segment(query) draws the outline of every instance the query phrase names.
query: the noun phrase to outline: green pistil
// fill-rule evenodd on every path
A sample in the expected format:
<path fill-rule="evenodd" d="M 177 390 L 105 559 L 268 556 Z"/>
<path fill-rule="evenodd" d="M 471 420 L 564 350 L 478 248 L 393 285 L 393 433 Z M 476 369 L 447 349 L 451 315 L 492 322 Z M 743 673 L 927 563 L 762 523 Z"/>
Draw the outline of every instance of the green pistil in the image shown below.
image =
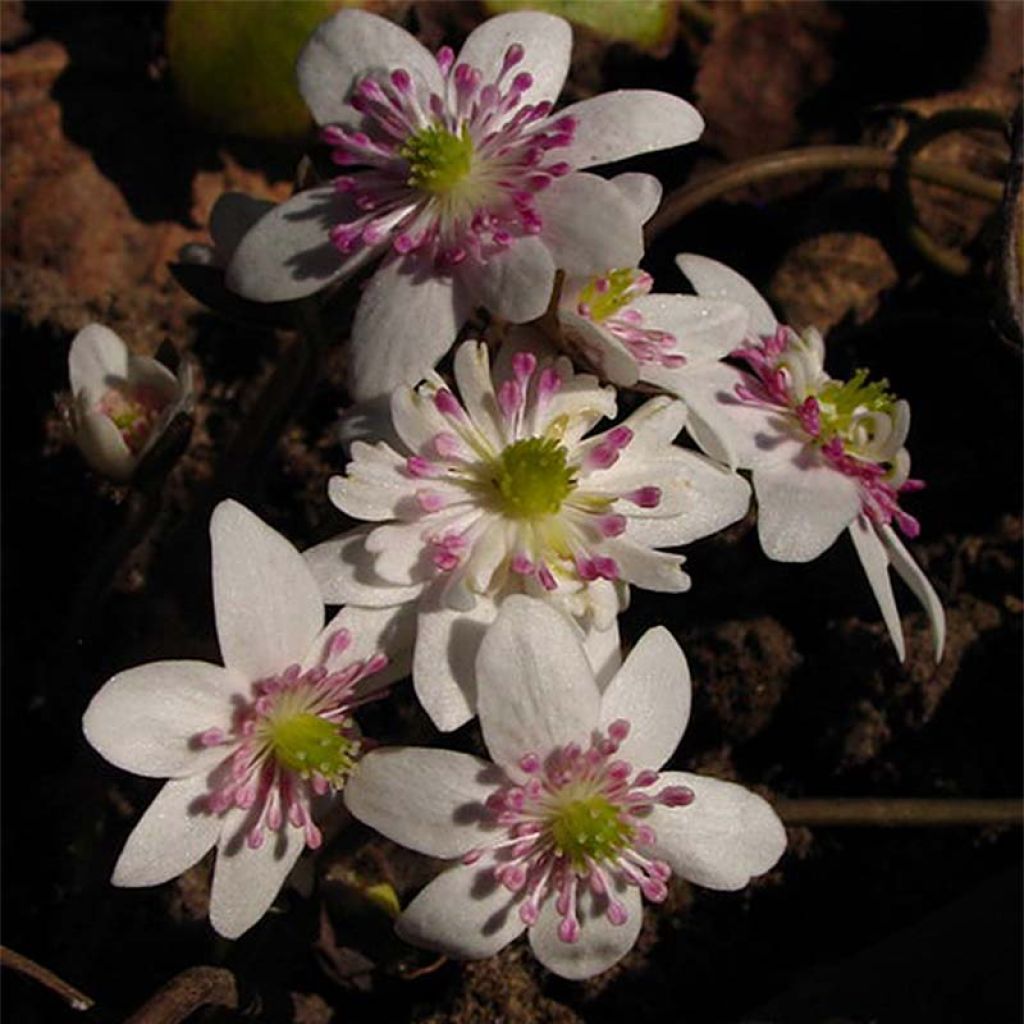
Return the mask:
<path fill-rule="evenodd" d="M 503 513 L 512 519 L 535 520 L 557 513 L 562 503 L 575 487 L 572 471 L 567 465 L 567 453 L 565 448 L 552 438 L 528 438 L 514 443 L 504 450 L 491 466 L 489 481 L 495 491 Z"/>
<path fill-rule="evenodd" d="M 821 388 L 817 395 L 822 423 L 822 434 L 827 437 L 845 433 L 850 428 L 854 415 L 866 412 L 878 412 L 891 416 L 896 399 L 888 390 L 888 379 L 869 383 L 867 369 L 858 369 L 852 378 L 845 382 L 830 381 Z"/>
<path fill-rule="evenodd" d="M 436 195 L 442 195 L 450 192 L 463 181 L 471 169 L 474 150 L 472 140 L 466 126 L 458 136 L 437 125 L 422 129 L 408 139 L 398 152 L 409 164 L 408 185 Z"/>
<path fill-rule="evenodd" d="M 280 765 L 305 777 L 318 773 L 336 786 L 340 785 L 353 766 L 359 750 L 359 742 L 342 734 L 338 725 L 311 713 L 301 713 L 283 717 L 271 723 L 269 737 L 275 759 Z"/>
<path fill-rule="evenodd" d="M 632 297 L 631 290 L 639 274 L 635 269 L 622 268 L 591 278 L 578 295 L 578 303 L 587 307 L 590 319 L 595 322 L 602 322 L 630 303 Z M 598 283 L 602 281 L 608 282 L 607 290 L 598 290 Z"/>
<path fill-rule="evenodd" d="M 557 849 L 571 860 L 574 866 L 581 869 L 586 867 L 588 860 L 601 862 L 612 858 L 628 845 L 632 835 L 632 829 L 620 820 L 617 809 L 603 796 L 597 795 L 567 803 L 556 812 L 549 825 L 551 837 Z"/>

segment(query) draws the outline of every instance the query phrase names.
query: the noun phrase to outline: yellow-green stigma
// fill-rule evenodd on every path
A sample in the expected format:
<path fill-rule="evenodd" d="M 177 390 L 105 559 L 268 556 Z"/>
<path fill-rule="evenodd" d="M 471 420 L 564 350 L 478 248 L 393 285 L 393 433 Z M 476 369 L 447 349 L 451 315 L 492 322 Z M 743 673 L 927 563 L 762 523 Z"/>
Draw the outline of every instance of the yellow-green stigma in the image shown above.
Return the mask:
<path fill-rule="evenodd" d="M 601 863 L 613 858 L 631 842 L 632 828 L 620 820 L 618 809 L 603 796 L 595 795 L 566 803 L 556 811 L 549 824 L 550 835 L 558 851 L 570 859 L 574 867 L 583 870 L 590 861 Z"/>
<path fill-rule="evenodd" d="M 435 195 L 443 195 L 449 193 L 464 180 L 471 170 L 474 150 L 468 127 L 464 127 L 460 135 L 456 135 L 441 127 L 434 125 L 421 130 L 406 140 L 398 153 L 410 163 L 407 185 Z"/>
<path fill-rule="evenodd" d="M 351 724 L 349 720 L 337 724 L 308 712 L 281 717 L 269 723 L 269 741 L 275 758 L 280 765 L 297 773 L 305 778 L 318 774 L 336 787 L 340 786 L 353 767 L 359 751 L 359 741 L 343 734 L 342 727 Z"/>
<path fill-rule="evenodd" d="M 854 418 L 868 411 L 892 415 L 895 398 L 888 390 L 888 379 L 874 382 L 868 381 L 868 370 L 859 368 L 847 382 L 830 381 L 823 386 L 817 394 L 823 437 L 827 438 L 845 433 L 851 426 Z"/>
<path fill-rule="evenodd" d="M 634 286 L 643 273 L 632 268 L 620 268 L 590 279 L 578 294 L 578 307 L 587 318 L 599 324 L 627 305 L 636 297 Z"/>
<path fill-rule="evenodd" d="M 553 438 L 528 438 L 516 442 L 505 449 L 490 467 L 490 480 L 502 511 L 508 518 L 530 520 L 540 519 L 558 512 L 563 502 L 575 487 L 572 469 L 568 466 L 566 449 Z"/>

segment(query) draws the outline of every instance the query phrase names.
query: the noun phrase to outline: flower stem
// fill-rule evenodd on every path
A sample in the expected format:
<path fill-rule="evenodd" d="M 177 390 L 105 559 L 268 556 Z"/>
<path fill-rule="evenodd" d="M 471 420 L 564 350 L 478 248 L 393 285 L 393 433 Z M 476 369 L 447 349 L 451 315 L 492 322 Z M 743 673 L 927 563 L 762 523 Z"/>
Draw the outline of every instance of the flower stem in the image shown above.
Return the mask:
<path fill-rule="evenodd" d="M 777 800 L 772 805 L 787 825 L 817 827 L 931 827 L 1001 825 L 1024 826 L 1024 803 L 1019 799 L 909 798 L 799 798 Z"/>
<path fill-rule="evenodd" d="M 94 1000 L 46 968 L 25 956 L 6 947 L 0 945 L 0 966 L 11 969 L 39 983 L 64 999 L 71 1008 L 78 1011 L 86 1011 L 94 1007 Z"/>
<path fill-rule="evenodd" d="M 124 1024 L 172 1024 L 185 1020 L 201 1007 L 216 1006 L 232 1010 L 239 1009 L 239 1000 L 235 976 L 227 969 L 202 966 L 190 968 L 177 975 L 126 1020 Z"/>

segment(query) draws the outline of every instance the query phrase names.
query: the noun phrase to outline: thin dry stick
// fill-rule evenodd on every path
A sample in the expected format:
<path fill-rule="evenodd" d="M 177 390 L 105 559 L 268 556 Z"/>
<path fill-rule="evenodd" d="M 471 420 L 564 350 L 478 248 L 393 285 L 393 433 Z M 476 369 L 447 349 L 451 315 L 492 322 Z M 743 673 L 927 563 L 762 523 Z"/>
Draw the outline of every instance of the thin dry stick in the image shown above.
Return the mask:
<path fill-rule="evenodd" d="M 227 969 L 203 966 L 186 969 L 170 981 L 124 1022 L 124 1024 L 179 1024 L 203 1006 L 218 1006 L 233 1010 L 238 1008 L 238 993 L 234 975 Z"/>
<path fill-rule="evenodd" d="M 38 982 L 65 1000 L 72 1009 L 80 1011 L 88 1011 L 94 1004 L 94 1000 L 46 968 L 26 957 L 4 946 L 0 946 L 0 966 L 11 969 Z"/>
<path fill-rule="evenodd" d="M 701 206 L 727 193 L 754 183 L 797 174 L 859 170 L 893 172 L 899 163 L 898 154 L 865 146 L 820 146 L 781 151 L 736 163 L 698 182 L 686 185 L 669 194 L 657 214 L 648 222 L 645 233 L 648 243 L 669 227 Z M 910 177 L 999 203 L 1004 193 L 1002 184 L 950 165 L 915 159 L 906 166 Z"/>
<path fill-rule="evenodd" d="M 939 826 L 1024 825 L 1024 802 L 1018 799 L 868 798 L 806 798 L 773 801 L 774 808 L 787 825 L 835 827 L 924 827 Z"/>

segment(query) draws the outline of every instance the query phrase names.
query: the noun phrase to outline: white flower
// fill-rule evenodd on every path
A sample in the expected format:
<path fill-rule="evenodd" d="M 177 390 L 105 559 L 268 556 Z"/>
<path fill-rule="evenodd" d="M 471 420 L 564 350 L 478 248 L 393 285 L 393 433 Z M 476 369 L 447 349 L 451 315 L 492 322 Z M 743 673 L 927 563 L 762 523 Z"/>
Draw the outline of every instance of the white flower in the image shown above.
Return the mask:
<path fill-rule="evenodd" d="M 286 540 L 236 502 L 219 504 L 211 520 L 213 594 L 217 631 L 224 667 L 197 661 L 161 661 L 115 674 L 92 699 L 82 722 L 87 740 L 112 764 L 140 775 L 169 779 L 131 834 L 114 870 L 113 883 L 131 887 L 155 885 L 172 879 L 217 847 L 210 907 L 211 922 L 220 934 L 234 938 L 248 929 L 266 912 L 304 846 L 317 847 L 321 837 L 313 819 L 316 802 L 341 788 L 359 750 L 359 734 L 349 712 L 403 672 L 402 666 L 389 666 L 380 648 L 389 644 L 392 622 L 361 615 L 359 632 L 354 631 L 344 609 L 323 629 L 324 609 L 317 586 L 301 557 Z"/>
<path fill-rule="evenodd" d="M 669 632 L 659 626 L 645 634 L 602 694 L 570 624 L 545 604 L 526 597 L 511 597 L 484 638 L 478 658 L 479 712 L 484 738 L 495 765 L 463 753 L 417 748 L 378 749 L 361 760 L 343 796 L 353 815 L 404 846 L 435 857 L 461 859 L 413 900 L 398 921 L 398 933 L 408 940 L 465 959 L 491 956 L 528 928 L 531 947 L 542 964 L 565 978 L 587 978 L 608 968 L 633 947 L 642 923 L 641 895 L 654 902 L 664 901 L 671 873 L 712 889 L 737 890 L 778 862 L 787 841 L 780 821 L 765 800 L 737 785 L 689 773 L 657 771 L 674 752 L 688 720 L 691 687 L 685 657 Z"/>
<path fill-rule="evenodd" d="M 363 11 L 345 9 L 319 27 L 301 53 L 297 68 L 299 86 L 339 164 L 352 169 L 329 184 L 302 192 L 264 217 L 244 238 L 228 270 L 228 284 L 249 299 L 275 302 L 307 295 L 383 257 L 357 308 L 352 338 L 352 391 L 358 401 L 390 392 L 396 384 L 418 382 L 449 347 L 474 306 L 483 306 L 510 322 L 521 323 L 542 315 L 549 301 L 556 267 L 585 276 L 608 266 L 636 265 L 643 251 L 637 205 L 651 188 L 634 174 L 616 186 L 581 169 L 695 141 L 704 126 L 699 114 L 681 98 L 649 90 L 626 90 L 595 97 L 551 114 L 568 69 L 572 33 L 566 21 L 547 14 L 518 11 L 488 20 L 471 33 L 457 57 L 445 46 L 434 56 L 394 23 Z"/>
<path fill-rule="evenodd" d="M 185 358 L 181 360 L 177 376 L 155 359 L 131 354 L 122 340 L 107 327 L 94 323 L 77 332 L 69 350 L 69 376 L 73 399 L 70 411 L 70 423 L 74 440 L 85 458 L 95 470 L 119 482 L 129 479 L 143 456 L 153 445 L 177 413 L 190 407 L 194 398 L 191 365 Z"/>
<path fill-rule="evenodd" d="M 455 729 L 474 714 L 473 664 L 480 638 L 506 594 L 523 592 L 551 600 L 580 622 L 597 671 L 614 670 L 618 653 L 617 614 L 627 603 L 629 583 L 654 591 L 675 592 L 689 588 L 682 556 L 655 550 L 707 536 L 742 517 L 750 501 L 746 482 L 699 455 L 672 445 L 686 418 L 682 403 L 663 396 L 647 402 L 624 422 L 597 434 L 587 434 L 601 418 L 616 415 L 616 393 L 589 376 L 574 374 L 569 361 L 508 344 L 501 349 L 493 383 L 486 345 L 468 341 L 457 350 L 454 367 L 461 403 L 435 374 L 417 389 L 398 387 L 392 399 L 392 419 L 405 451 L 383 444 L 354 443 L 347 475 L 330 480 L 330 499 L 346 514 L 383 525 L 357 529 L 306 553 L 327 602 L 395 609 L 396 616 L 413 609 L 418 622 L 413 677 L 420 701 L 440 729 Z"/>
<path fill-rule="evenodd" d="M 945 635 L 945 613 L 933 588 L 890 525 L 895 523 L 908 538 L 917 537 L 919 523 L 900 507 L 901 495 L 920 489 L 924 484 L 909 477 L 910 459 L 904 445 L 910 427 L 909 404 L 890 395 L 887 381 L 870 382 L 864 369 L 845 382 L 833 379 L 824 371 L 824 343 L 813 328 L 804 336 L 777 322 L 766 302 L 743 277 L 720 263 L 696 255 L 680 255 L 676 261 L 702 297 L 741 302 L 749 311 L 751 335 L 733 354 L 749 367 L 748 371 L 713 362 L 692 373 L 686 396 L 690 410 L 713 428 L 704 448 L 715 457 L 751 471 L 758 508 L 758 530 L 763 551 L 773 560 L 808 562 L 829 548 L 842 530 L 848 529 L 901 661 L 905 655 L 903 633 L 887 569 L 892 565 L 924 607 L 932 627 L 935 660 L 941 659 Z"/>

